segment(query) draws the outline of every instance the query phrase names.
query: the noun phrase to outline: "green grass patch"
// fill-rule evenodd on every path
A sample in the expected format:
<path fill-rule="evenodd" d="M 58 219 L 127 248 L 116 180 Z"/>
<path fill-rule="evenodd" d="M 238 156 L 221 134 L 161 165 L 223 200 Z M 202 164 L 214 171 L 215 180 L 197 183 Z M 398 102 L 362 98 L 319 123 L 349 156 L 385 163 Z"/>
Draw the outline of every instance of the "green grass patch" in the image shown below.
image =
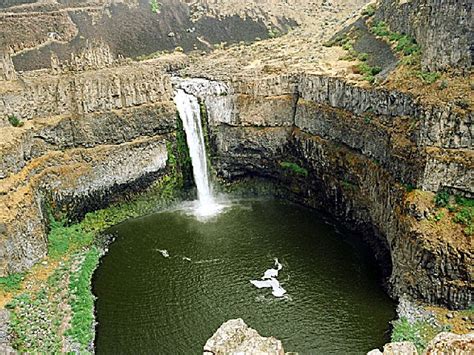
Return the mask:
<path fill-rule="evenodd" d="M 5 277 L 0 277 L 0 291 L 9 292 L 16 291 L 20 289 L 21 285 L 21 283 L 25 275 L 25 273 L 15 273 Z"/>
<path fill-rule="evenodd" d="M 416 74 L 416 76 L 426 84 L 431 84 L 435 83 L 439 78 L 440 80 L 441 74 L 437 72 L 435 72 L 417 71 Z"/>
<path fill-rule="evenodd" d="M 78 272 L 71 274 L 69 288 L 71 296 L 70 304 L 72 309 L 71 327 L 67 330 L 66 335 L 70 336 L 75 342 L 79 343 L 82 351 L 87 351 L 91 346 L 94 336 L 94 297 L 91 291 L 91 281 L 93 273 L 97 266 L 100 256 L 100 252 L 96 247 L 92 247 L 87 253 Z"/>
<path fill-rule="evenodd" d="M 80 224 L 70 226 L 66 226 L 64 221 L 56 221 L 53 219 L 50 223 L 50 232 L 48 236 L 48 256 L 55 260 L 67 254 L 91 245 L 94 239 L 93 233 L 85 232 Z"/>
<path fill-rule="evenodd" d="M 411 324 L 406 318 L 402 317 L 402 318 L 392 322 L 393 328 L 391 339 L 392 342 L 399 342 L 408 341 L 414 343 L 420 355 L 426 347 L 430 340 L 434 337 L 437 332 L 436 329 L 425 322 L 417 321 Z"/>
<path fill-rule="evenodd" d="M 287 170 L 288 170 L 298 175 L 307 176 L 308 176 L 309 173 L 307 169 L 304 168 L 299 166 L 298 164 L 290 162 L 286 162 L 284 161 L 285 162 L 280 162 L 280 166 Z"/>

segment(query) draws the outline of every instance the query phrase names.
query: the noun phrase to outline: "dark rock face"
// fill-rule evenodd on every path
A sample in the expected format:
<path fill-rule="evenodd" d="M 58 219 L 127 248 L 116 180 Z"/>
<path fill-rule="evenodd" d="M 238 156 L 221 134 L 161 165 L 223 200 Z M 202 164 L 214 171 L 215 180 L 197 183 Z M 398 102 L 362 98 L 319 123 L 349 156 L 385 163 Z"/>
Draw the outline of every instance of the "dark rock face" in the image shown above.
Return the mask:
<path fill-rule="evenodd" d="M 238 181 L 250 178 L 269 180 L 287 189 L 286 197 L 306 205 L 329 212 L 348 228 L 358 231 L 372 247 L 388 278 L 390 291 L 395 297 L 406 294 L 414 298 L 455 308 L 467 307 L 471 301 L 473 287 L 469 269 L 472 259 L 469 243 L 446 240 L 419 228 L 416 219 L 411 216 L 406 205 L 406 185 L 412 185 L 422 189 L 433 185 L 435 191 L 450 184 L 448 180 L 440 179 L 439 171 L 430 170 L 430 161 L 437 158 L 435 151 L 451 143 L 433 139 L 436 148 L 428 144 L 425 133 L 430 127 L 427 122 L 433 122 L 433 112 L 438 112 L 436 125 L 450 117 L 449 108 L 425 107 L 402 93 L 361 89 L 330 78 L 311 76 L 282 76 L 264 80 L 233 82 L 229 89 L 230 96 L 203 97 L 208 107 L 210 133 L 214 151 L 213 164 L 219 176 L 228 181 Z M 472 184 L 462 178 L 463 174 L 472 175 L 472 162 L 468 159 L 462 163 L 464 148 L 449 149 L 462 166 L 455 188 L 469 195 L 474 192 Z M 436 163 L 443 164 L 450 174 L 457 174 L 451 160 Z M 471 119 L 468 113 L 456 119 L 469 125 Z M 466 132 L 460 128 L 450 132 L 461 139 Z M 232 108 L 233 113 L 224 113 L 225 108 Z M 414 127 L 411 117 L 419 117 Z M 297 167 L 289 170 L 287 162 Z"/>
<path fill-rule="evenodd" d="M 466 0 L 457 1 L 427 0 L 396 1 L 391 0 L 381 0 L 377 15 L 377 19 L 386 21 L 392 30 L 413 36 L 422 47 L 423 51 L 422 65 L 431 71 L 444 70 L 453 67 L 467 72 L 472 67 L 474 53 L 472 45 L 473 31 L 473 20 L 472 1 Z"/>
<path fill-rule="evenodd" d="M 0 12 L 0 26 L 13 30 L 5 33 L 6 46 L 13 48 L 15 52 L 27 48 L 31 50 L 15 55 L 13 61 L 16 69 L 24 71 L 50 67 L 51 52 L 55 53 L 61 61 L 68 59 L 72 53 L 80 52 L 86 45 L 86 41 L 99 40 L 104 41 L 110 48 L 113 54 L 129 58 L 144 56 L 160 51 L 172 51 L 179 46 L 186 52 L 194 50 L 208 51 L 213 49 L 213 45 L 223 42 L 234 43 L 241 41 L 253 42 L 257 37 L 263 39 L 268 38 L 268 29 L 263 20 L 255 20 L 238 16 L 216 17 L 205 16 L 195 21 L 191 21 L 192 13 L 186 2 L 175 0 L 161 0 L 159 13 L 152 13 L 149 0 L 111 1 L 105 0 L 101 2 L 85 1 L 62 1 L 49 7 L 37 4 L 35 10 L 20 12 L 13 15 L 5 15 Z M 281 32 L 287 32 L 286 25 L 295 26 L 292 21 L 281 19 Z M 33 25 L 26 26 L 25 22 Z"/>

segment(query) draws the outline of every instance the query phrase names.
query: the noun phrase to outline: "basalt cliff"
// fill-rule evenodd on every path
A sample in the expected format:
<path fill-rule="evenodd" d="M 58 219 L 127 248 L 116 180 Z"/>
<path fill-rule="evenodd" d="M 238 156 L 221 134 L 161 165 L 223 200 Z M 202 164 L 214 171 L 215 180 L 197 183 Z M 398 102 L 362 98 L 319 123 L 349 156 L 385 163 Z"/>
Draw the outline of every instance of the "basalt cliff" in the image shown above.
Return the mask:
<path fill-rule="evenodd" d="M 158 13 L 151 13 L 149 1 L 9 1 L 0 8 L 0 153 L 0 277 L 25 271 L 47 257 L 50 214 L 78 222 L 87 214 L 142 191 L 170 172 L 170 156 L 180 129 L 173 100 L 173 76 L 197 78 L 201 89 L 190 93 L 200 98 L 205 116 L 212 168 L 219 183 L 271 182 L 276 188 L 276 194 L 328 213 L 347 228 L 357 231 L 372 248 L 381 268 L 388 291 L 395 298 L 402 296 L 453 309 L 466 309 L 473 301 L 472 215 L 461 221 L 457 217 L 466 202 L 474 199 L 474 171 L 472 93 L 472 5 L 467 1 L 442 2 L 431 0 L 397 1 L 386 0 L 367 5 L 368 1 L 272 1 L 262 4 L 252 1 L 162 1 Z M 416 50 L 400 45 L 408 40 Z"/>

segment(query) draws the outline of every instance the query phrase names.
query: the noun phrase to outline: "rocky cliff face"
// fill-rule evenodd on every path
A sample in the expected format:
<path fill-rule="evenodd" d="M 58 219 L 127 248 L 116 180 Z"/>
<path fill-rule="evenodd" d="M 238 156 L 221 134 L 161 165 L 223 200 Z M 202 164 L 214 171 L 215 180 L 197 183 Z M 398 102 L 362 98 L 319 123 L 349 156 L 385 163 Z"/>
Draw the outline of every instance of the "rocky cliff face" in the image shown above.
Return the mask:
<path fill-rule="evenodd" d="M 444 70 L 454 67 L 462 71 L 468 72 L 473 62 L 472 39 L 474 34 L 472 29 L 473 17 L 472 1 L 414 0 L 405 1 L 382 0 L 376 17 L 387 22 L 392 30 L 413 36 L 422 47 L 423 51 L 422 65 L 431 71 Z"/>
<path fill-rule="evenodd" d="M 48 219 L 47 212 L 48 205 L 55 213 L 62 213 L 73 219 L 82 217 L 85 212 L 106 206 L 116 196 L 128 191 L 135 191 L 146 186 L 164 172 L 168 155 L 165 143 L 174 141 L 173 133 L 176 126 L 175 108 L 171 101 L 172 91 L 169 75 L 164 74 L 164 67 L 159 63 L 151 66 L 120 67 L 89 71 L 72 76 L 66 73 L 25 76 L 21 86 L 11 81 L 2 86 L 1 103 L 2 131 L 0 169 L 0 228 L 0 275 L 26 270 L 47 253 L 46 227 Z M 13 115 L 22 120 L 24 125 L 20 127 L 12 127 L 7 119 Z"/>
<path fill-rule="evenodd" d="M 474 169 L 472 110 L 454 105 L 434 105 L 423 103 L 407 93 L 357 85 L 329 75 L 317 75 L 307 70 L 287 72 L 267 70 L 254 71 L 251 66 L 238 75 L 228 75 L 225 84 L 202 81 L 203 89 L 195 93 L 203 99 L 208 109 L 214 165 L 220 177 L 230 181 L 255 177 L 269 180 L 286 189 L 286 197 L 331 213 L 349 228 L 361 232 L 385 268 L 394 296 L 407 294 L 417 298 L 454 307 L 466 307 L 471 301 L 473 287 L 469 267 L 472 263 L 470 241 L 458 225 L 434 225 L 430 219 L 433 194 L 441 190 L 446 190 L 468 197 L 474 197 L 473 176 Z M 186 64 L 182 54 L 144 62 L 116 62 L 108 50 L 98 48 L 73 57 L 72 62 L 53 61 L 53 70 L 32 71 L 4 78 L 0 87 L 0 220 L 0 275 L 26 269 L 46 254 L 45 205 L 49 205 L 73 218 L 108 203 L 116 194 L 145 185 L 163 172 L 167 158 L 166 143 L 172 141 L 176 125 L 170 72 Z M 199 74 L 202 67 L 193 64 L 188 72 Z M 11 68 L 11 62 L 4 59 L 2 68 Z M 12 126 L 12 116 L 24 124 Z M 9 18 L 9 14 L 1 13 L 0 20 Z M 213 78 L 213 73 L 206 68 L 206 76 Z"/>
<path fill-rule="evenodd" d="M 449 188 L 470 196 L 474 193 L 472 183 L 472 112 L 453 112 L 449 107 L 428 107 L 415 102 L 411 97 L 397 92 L 363 89 L 332 78 L 308 75 L 287 76 L 283 75 L 253 80 L 237 80 L 228 83 L 227 94 L 209 89 L 202 97 L 208 108 L 211 139 L 214 145 L 214 162 L 218 175 L 227 180 L 234 181 L 252 177 L 268 179 L 288 188 L 289 195 L 301 203 L 328 211 L 349 228 L 359 231 L 373 247 L 378 258 L 386 266 L 393 296 L 407 294 L 416 298 L 453 307 L 465 307 L 471 302 L 472 284 L 469 268 L 472 258 L 468 237 L 439 234 L 425 226 L 427 217 L 416 218 L 417 203 L 410 200 L 407 185 L 434 192 L 442 188 Z M 449 136 L 438 128 L 444 125 L 453 127 Z M 433 170 L 433 163 L 440 167 Z"/>

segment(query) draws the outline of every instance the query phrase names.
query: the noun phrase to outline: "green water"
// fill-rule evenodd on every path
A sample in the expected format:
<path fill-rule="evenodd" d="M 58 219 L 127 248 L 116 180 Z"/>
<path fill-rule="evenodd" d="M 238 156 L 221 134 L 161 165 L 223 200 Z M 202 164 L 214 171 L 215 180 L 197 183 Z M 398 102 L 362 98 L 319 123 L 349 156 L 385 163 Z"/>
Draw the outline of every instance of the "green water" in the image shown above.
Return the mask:
<path fill-rule="evenodd" d="M 311 210 L 285 202 L 275 201 L 247 201 L 239 204 L 210 222 L 204 223 L 178 212 L 166 212 L 128 221 L 111 229 L 118 237 L 103 260 L 94 277 L 94 292 L 98 297 L 96 350 L 98 354 L 119 354 L 124 353 L 147 354 L 200 354 L 207 340 L 224 321 L 239 317 L 264 336 L 274 336 L 281 340 L 286 351 L 297 351 L 301 354 L 362 354 L 387 342 L 389 321 L 395 317 L 394 304 L 383 291 L 377 282 L 376 267 L 367 249 L 352 234 L 339 232 Z M 287 292 L 286 298 L 277 299 L 271 295 L 271 289 L 257 289 L 248 281 L 260 278 L 265 270 L 272 267 L 274 257 L 278 257 L 283 266 L 278 278 Z M 170 256 L 166 259 L 159 250 L 167 250 Z"/>

